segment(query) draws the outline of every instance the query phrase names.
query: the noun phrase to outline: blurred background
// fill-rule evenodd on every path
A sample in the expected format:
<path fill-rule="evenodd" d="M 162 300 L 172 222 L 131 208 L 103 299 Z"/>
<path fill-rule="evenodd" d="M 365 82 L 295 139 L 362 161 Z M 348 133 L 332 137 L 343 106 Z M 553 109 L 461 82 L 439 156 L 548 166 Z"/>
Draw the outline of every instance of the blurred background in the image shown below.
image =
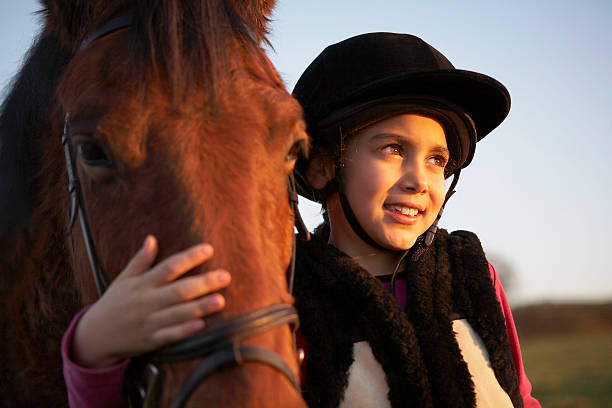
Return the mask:
<path fill-rule="evenodd" d="M 315 0 L 305 1 L 277 0 L 269 37 L 274 48 L 267 52 L 291 91 L 301 72 L 326 46 L 363 32 L 384 31 L 416 34 L 443 53 L 458 68 L 472 70 L 492 76 L 506 85 L 512 97 L 512 109 L 505 123 L 479 143 L 474 161 L 465 171 L 440 223 L 449 230 L 466 229 L 478 233 L 488 256 L 500 274 L 514 310 L 528 374 L 534 386 L 534 395 L 549 407 L 612 407 L 612 275 L 610 265 L 612 183 L 607 181 L 611 166 L 612 90 L 612 2 L 605 0 L 572 1 L 568 0 L 517 0 L 510 2 L 475 0 L 469 2 L 392 0 L 367 2 Z M 0 2 L 0 86 L 5 89 L 38 31 L 37 2 L 33 0 Z M 320 222 L 319 206 L 301 199 L 301 210 L 310 229 Z"/>

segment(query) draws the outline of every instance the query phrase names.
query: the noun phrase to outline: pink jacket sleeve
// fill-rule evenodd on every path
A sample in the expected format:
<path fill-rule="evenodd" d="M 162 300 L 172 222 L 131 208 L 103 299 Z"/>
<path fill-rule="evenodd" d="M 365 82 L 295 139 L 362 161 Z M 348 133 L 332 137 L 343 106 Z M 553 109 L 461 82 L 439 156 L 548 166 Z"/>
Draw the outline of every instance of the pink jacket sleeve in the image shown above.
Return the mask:
<path fill-rule="evenodd" d="M 128 406 L 123 394 L 123 378 L 130 360 L 124 361 L 116 365 L 102 369 L 91 369 L 79 366 L 71 360 L 71 349 L 74 332 L 78 322 L 87 309 L 87 307 L 76 315 L 63 337 L 61 348 L 64 378 L 67 389 L 69 406 L 73 408 L 122 408 Z"/>
<path fill-rule="evenodd" d="M 504 317 L 513 357 L 513 361 L 517 372 L 519 384 L 520 392 L 523 399 L 524 408 L 541 408 L 540 404 L 531 394 L 532 387 L 530 382 L 526 375 L 523 364 L 522 359 L 519 342 L 515 326 L 509 305 L 503 288 L 495 270 L 490 263 L 489 267 L 497 298 L 500 304 L 502 313 Z"/>

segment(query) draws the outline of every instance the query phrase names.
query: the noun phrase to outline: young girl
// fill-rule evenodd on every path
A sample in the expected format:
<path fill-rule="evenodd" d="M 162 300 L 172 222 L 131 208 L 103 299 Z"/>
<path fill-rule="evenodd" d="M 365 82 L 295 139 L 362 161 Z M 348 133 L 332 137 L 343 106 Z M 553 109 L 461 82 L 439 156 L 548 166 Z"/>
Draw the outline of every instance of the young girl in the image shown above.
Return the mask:
<path fill-rule="evenodd" d="M 455 69 L 442 54 L 415 36 L 372 32 L 327 47 L 304 72 L 293 92 L 302 105 L 312 143 L 312 156 L 297 163 L 296 174 L 302 194 L 323 204 L 325 221 L 309 242 L 299 242 L 294 294 L 301 321 L 298 342 L 307 355 L 302 367 L 303 396 L 311 407 L 344 407 L 539 407 L 524 371 L 514 324 L 502 287 L 492 266 L 488 262 L 474 233 L 437 231 L 438 221 L 463 169 L 472 161 L 476 143 L 503 121 L 509 111 L 510 99 L 505 86 L 485 75 Z M 64 339 L 62 351 L 70 401 L 73 406 L 93 406 L 103 383 L 114 404 L 121 400 L 121 382 L 128 358 L 190 335 L 202 328 L 201 320 L 192 318 L 221 310 L 224 300 L 212 292 L 230 283 L 228 273 L 220 271 L 159 287 L 159 282 L 170 281 L 212 256 L 210 247 L 196 248 L 167 260 L 148 271 L 156 252 L 152 237 L 99 301 L 75 319 Z M 115 316 L 113 310 L 126 310 L 126 301 L 155 290 L 160 304 L 183 309 L 184 313 L 166 313 L 163 307 L 135 309 L 129 316 Z M 161 312 L 175 317 L 157 320 L 127 340 L 115 335 L 127 326 Z M 186 299 L 167 299 L 171 285 L 195 286 Z M 449 190 L 445 191 L 445 180 L 453 176 Z M 130 297 L 120 296 L 130 290 Z"/>

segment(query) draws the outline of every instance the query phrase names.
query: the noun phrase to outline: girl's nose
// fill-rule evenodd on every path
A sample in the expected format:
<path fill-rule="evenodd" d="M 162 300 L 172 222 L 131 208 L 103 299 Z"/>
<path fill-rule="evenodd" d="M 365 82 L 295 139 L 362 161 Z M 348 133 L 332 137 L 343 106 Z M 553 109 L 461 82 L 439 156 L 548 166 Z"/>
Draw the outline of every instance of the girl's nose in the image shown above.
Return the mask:
<path fill-rule="evenodd" d="M 425 169 L 423 165 L 418 163 L 405 163 L 403 167 L 403 173 L 402 178 L 400 182 L 401 189 L 413 193 L 426 193 L 429 187 Z"/>

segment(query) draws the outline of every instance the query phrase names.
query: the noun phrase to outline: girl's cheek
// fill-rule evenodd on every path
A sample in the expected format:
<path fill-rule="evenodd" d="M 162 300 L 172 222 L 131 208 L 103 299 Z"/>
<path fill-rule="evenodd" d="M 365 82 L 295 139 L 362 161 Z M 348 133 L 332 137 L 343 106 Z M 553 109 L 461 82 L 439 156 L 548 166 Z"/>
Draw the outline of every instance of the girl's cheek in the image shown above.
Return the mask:
<path fill-rule="evenodd" d="M 431 186 L 437 190 L 444 192 L 446 188 L 446 181 L 443 175 L 444 174 L 434 174 L 430 179 L 430 186 Z"/>
<path fill-rule="evenodd" d="M 445 184 L 442 180 L 442 182 L 439 182 L 435 188 L 436 190 L 435 194 L 435 198 L 438 200 L 437 204 L 441 207 L 444 200 L 446 193 L 446 189 Z"/>

